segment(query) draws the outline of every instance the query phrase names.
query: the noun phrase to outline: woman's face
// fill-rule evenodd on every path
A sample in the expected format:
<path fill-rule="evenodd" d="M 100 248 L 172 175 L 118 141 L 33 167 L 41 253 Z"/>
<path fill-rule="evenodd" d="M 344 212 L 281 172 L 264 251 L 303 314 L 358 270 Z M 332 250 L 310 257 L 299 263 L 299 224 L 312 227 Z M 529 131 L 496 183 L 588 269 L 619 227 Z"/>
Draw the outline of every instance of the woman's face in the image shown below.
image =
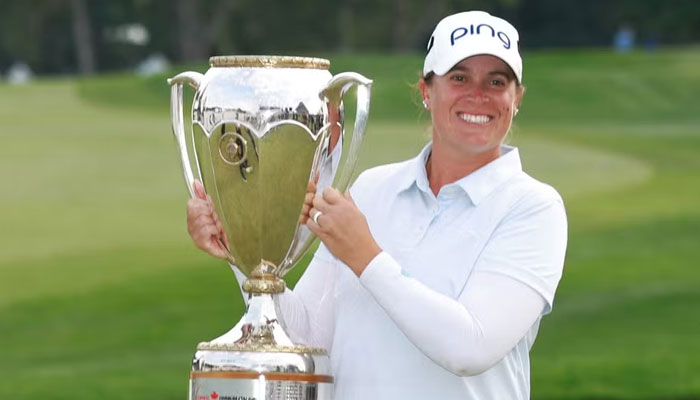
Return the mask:
<path fill-rule="evenodd" d="M 457 153 L 458 157 L 479 156 L 498 157 L 500 147 L 510 127 L 513 116 L 523 94 L 523 88 L 517 85 L 514 75 L 508 66 L 499 58 L 488 55 L 480 55 L 464 59 L 443 76 L 433 76 L 428 83 L 421 79 L 420 88 L 432 116 L 433 126 L 433 149 Z"/>

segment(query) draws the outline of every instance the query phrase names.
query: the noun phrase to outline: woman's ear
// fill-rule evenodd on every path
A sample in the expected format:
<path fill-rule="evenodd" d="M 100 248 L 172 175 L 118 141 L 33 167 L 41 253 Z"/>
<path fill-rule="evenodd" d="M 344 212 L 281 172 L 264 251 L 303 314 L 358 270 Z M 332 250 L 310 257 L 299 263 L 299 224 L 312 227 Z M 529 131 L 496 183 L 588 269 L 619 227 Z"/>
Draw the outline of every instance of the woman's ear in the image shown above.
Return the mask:
<path fill-rule="evenodd" d="M 424 78 L 420 78 L 419 82 L 418 82 L 422 97 L 423 101 L 423 105 L 425 109 L 429 109 L 430 105 L 428 86 Z"/>
<path fill-rule="evenodd" d="M 526 87 L 522 85 L 516 87 L 516 97 L 514 102 L 514 106 L 515 110 L 519 109 L 520 104 L 524 94 L 526 90 Z"/>

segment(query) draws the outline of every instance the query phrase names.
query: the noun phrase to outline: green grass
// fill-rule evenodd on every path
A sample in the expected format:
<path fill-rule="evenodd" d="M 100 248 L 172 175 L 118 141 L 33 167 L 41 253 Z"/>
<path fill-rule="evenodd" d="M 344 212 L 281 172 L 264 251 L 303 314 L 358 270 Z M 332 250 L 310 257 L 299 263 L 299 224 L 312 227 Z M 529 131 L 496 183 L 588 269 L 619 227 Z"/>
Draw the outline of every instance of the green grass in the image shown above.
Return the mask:
<path fill-rule="evenodd" d="M 163 76 L 140 78 L 124 74 L 85 79 L 39 81 L 29 87 L 0 86 L 0 117 L 4 144 L 0 149 L 0 174 L 4 187 L 0 201 L 0 349 L 0 399 L 79 399 L 184 398 L 190 360 L 197 342 L 220 335 L 240 317 L 243 304 L 228 266 L 195 250 L 187 237 L 184 220 L 186 194 L 168 119 L 168 89 Z M 525 169 L 558 188 L 566 200 L 571 232 L 566 267 L 552 314 L 544 319 L 532 355 L 532 399 L 700 399 L 700 223 L 700 99 L 700 52 L 691 49 L 620 55 L 599 51 L 526 53 L 525 59 L 526 94 L 511 141 L 521 147 Z M 427 121 L 417 105 L 412 87 L 421 66 L 420 56 L 331 55 L 333 72 L 356 70 L 374 79 L 370 128 L 360 162 L 362 168 L 413 156 L 427 140 Z M 289 283 L 295 282 L 302 268 L 290 272 Z M 205 64 L 187 68 L 205 71 Z"/>

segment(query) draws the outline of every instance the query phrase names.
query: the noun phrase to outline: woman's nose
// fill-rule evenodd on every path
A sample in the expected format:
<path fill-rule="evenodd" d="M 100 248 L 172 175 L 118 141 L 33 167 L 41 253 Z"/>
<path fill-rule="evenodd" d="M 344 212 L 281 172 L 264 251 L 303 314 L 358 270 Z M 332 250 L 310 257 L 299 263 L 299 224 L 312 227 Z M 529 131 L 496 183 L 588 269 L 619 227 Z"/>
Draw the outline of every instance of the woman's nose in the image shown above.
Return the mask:
<path fill-rule="evenodd" d="M 485 93 L 485 92 L 481 86 L 482 85 L 474 84 L 470 84 L 468 88 L 468 94 L 469 98 L 475 101 L 478 101 L 483 102 L 488 100 L 488 98 Z"/>

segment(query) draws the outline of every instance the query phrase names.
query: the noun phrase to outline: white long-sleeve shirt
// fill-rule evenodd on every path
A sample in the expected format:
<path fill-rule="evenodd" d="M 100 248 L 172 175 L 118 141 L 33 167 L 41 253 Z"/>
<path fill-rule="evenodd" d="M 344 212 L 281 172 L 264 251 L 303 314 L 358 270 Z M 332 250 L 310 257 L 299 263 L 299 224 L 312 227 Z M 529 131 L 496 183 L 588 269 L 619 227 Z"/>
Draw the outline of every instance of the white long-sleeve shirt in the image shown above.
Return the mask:
<path fill-rule="evenodd" d="M 455 183 L 444 186 L 435 197 L 428 184 L 425 163 L 430 150 L 428 145 L 419 156 L 406 162 L 371 169 L 360 176 L 351 191 L 354 200 L 367 219 L 373 236 L 384 251 L 373 259 L 359 278 L 322 245 L 293 292 L 288 291 L 281 298 L 282 315 L 288 332 L 295 341 L 329 348 L 335 380 L 335 399 L 529 399 L 529 351 L 536 336 L 541 315 L 551 310 L 555 290 L 562 272 L 566 241 L 566 217 L 561 199 L 554 189 L 533 179 L 523 172 L 517 149 L 505 146 L 499 158 Z"/>

